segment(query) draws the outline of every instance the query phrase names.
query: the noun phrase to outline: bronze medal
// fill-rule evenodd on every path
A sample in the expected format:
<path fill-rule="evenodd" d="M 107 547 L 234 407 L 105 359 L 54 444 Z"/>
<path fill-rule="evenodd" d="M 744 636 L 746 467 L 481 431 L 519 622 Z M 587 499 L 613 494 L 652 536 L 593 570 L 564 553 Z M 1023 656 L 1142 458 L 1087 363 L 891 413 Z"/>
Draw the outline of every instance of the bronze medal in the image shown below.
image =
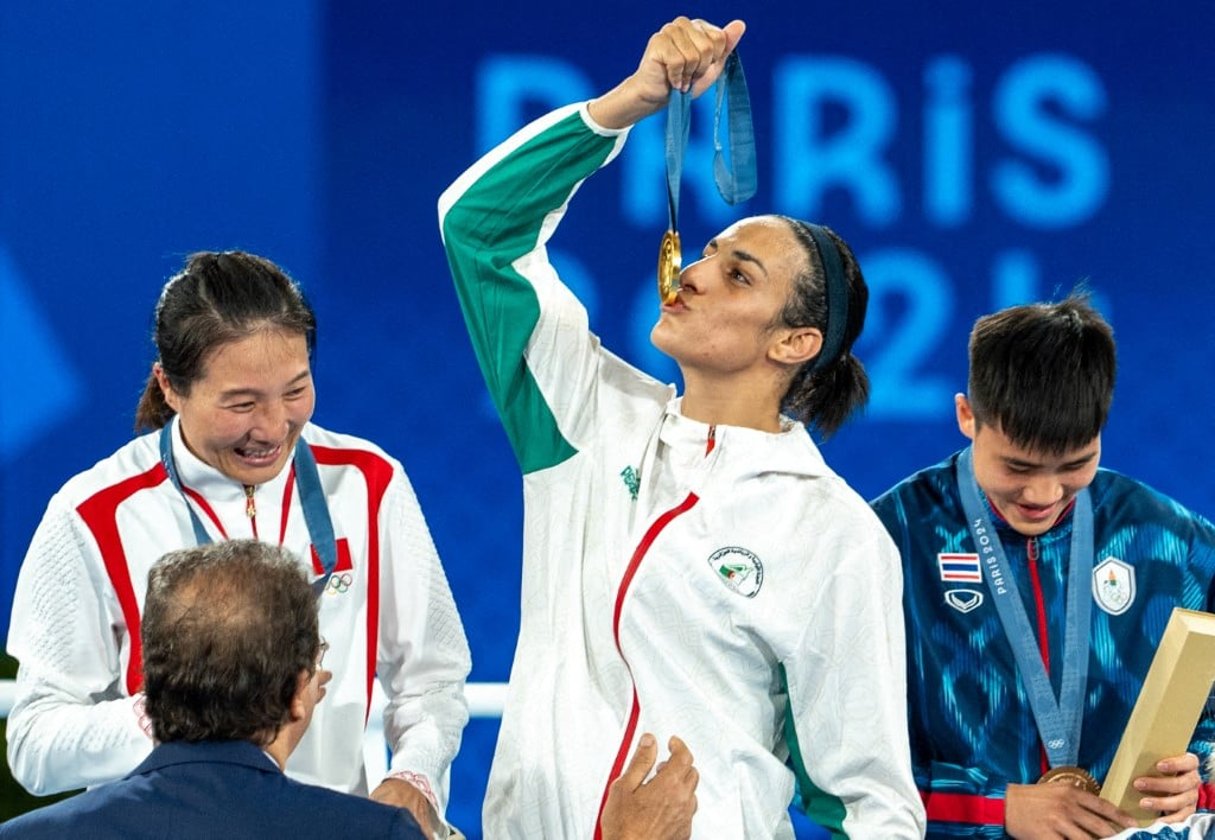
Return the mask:
<path fill-rule="evenodd" d="M 680 239 L 678 233 L 671 228 L 664 235 L 661 241 L 657 272 L 659 297 L 663 305 L 669 305 L 675 303 L 680 285 L 680 277 L 682 264 Z"/>
<path fill-rule="evenodd" d="M 1096 795 L 1100 793 L 1101 786 L 1093 776 L 1081 768 L 1073 766 L 1057 766 L 1046 772 L 1039 780 L 1038 784 L 1055 783 L 1068 784 Z"/>

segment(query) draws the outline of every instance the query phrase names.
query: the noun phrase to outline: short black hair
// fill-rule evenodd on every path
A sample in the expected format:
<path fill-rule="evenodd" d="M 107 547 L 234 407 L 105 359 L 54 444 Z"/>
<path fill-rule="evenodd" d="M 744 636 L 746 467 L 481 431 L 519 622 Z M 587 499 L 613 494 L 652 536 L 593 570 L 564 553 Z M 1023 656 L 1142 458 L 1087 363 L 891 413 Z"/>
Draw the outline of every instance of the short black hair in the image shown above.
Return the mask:
<path fill-rule="evenodd" d="M 252 540 L 231 540 L 173 552 L 161 558 L 150 570 L 141 632 L 146 709 L 156 741 L 248 740 L 265 746 L 287 722 L 301 673 L 314 671 L 320 647 L 317 605 L 303 567 L 287 550 Z"/>
<path fill-rule="evenodd" d="M 1112 400 L 1116 371 L 1116 351 L 1111 327 L 1093 307 L 1086 292 L 1074 292 L 1062 301 L 1015 306 L 977 320 L 969 340 L 969 399 L 977 424 L 998 427 L 1014 444 L 1027 450 L 1058 455 L 1082 447 L 1098 436 L 1105 424 Z"/>

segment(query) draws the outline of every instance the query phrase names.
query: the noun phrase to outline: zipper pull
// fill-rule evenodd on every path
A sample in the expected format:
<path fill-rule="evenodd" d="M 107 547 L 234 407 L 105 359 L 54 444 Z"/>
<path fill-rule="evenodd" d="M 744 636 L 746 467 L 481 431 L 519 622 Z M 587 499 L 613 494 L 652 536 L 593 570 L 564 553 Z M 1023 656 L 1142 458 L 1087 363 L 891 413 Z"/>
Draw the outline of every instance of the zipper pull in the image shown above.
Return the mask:
<path fill-rule="evenodd" d="M 255 519 L 256 515 L 256 509 L 254 497 L 255 487 L 250 485 L 245 485 L 244 488 L 246 496 L 246 514 L 249 519 Z"/>

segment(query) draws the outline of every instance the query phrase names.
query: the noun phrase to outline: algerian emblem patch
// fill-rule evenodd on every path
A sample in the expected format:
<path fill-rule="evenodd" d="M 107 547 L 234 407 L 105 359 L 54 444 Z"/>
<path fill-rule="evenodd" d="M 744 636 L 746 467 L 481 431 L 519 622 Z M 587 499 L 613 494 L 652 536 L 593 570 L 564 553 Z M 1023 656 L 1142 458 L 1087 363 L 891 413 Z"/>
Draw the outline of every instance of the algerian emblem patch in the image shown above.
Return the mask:
<path fill-rule="evenodd" d="M 633 501 L 637 501 L 640 485 L 640 476 L 637 470 L 633 466 L 629 465 L 622 470 L 620 475 Z"/>
<path fill-rule="evenodd" d="M 984 599 L 984 594 L 980 591 L 969 589 L 952 589 L 945 592 L 945 600 L 948 605 L 963 614 L 968 613 L 981 605 Z"/>
<path fill-rule="evenodd" d="M 1108 614 L 1119 615 L 1125 612 L 1133 602 L 1135 595 L 1135 576 L 1133 567 L 1117 558 L 1110 557 L 1098 564 L 1093 571 L 1093 596 L 1099 607 Z"/>
<path fill-rule="evenodd" d="M 706 560 L 721 582 L 735 593 L 750 598 L 755 596 L 760 589 L 763 581 L 763 567 L 759 558 L 752 552 L 744 548 L 733 546 L 718 549 Z"/>

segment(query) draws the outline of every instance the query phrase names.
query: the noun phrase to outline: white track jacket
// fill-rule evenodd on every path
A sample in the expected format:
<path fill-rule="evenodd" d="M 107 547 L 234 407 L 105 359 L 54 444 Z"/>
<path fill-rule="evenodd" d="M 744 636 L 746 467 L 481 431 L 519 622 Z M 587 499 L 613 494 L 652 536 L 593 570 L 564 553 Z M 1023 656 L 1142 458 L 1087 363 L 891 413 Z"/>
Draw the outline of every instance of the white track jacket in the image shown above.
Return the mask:
<path fill-rule="evenodd" d="M 696 423 L 681 415 L 674 391 L 611 355 L 588 330 L 586 313 L 549 265 L 545 248 L 580 183 L 618 153 L 625 134 L 596 127 L 581 106 L 569 106 L 530 124 L 463 174 L 440 198 L 441 227 L 456 287 L 480 365 L 524 475 L 525 517 L 521 630 L 483 817 L 486 838 L 597 838 L 599 813 L 608 785 L 645 732 L 685 739 L 700 773 L 694 838 L 793 838 L 787 811 L 796 783 L 811 815 L 822 824 L 856 839 L 921 837 L 924 815 L 909 771 L 900 570 L 894 546 L 868 507 L 825 463 L 802 425 L 789 421 L 781 434 Z"/>
<path fill-rule="evenodd" d="M 93 467 L 73 478 L 54 496 L 30 546 L 19 575 L 8 638 L 8 652 L 19 661 L 16 701 L 8 722 L 8 757 L 15 776 L 30 791 L 43 794 L 115 780 L 135 768 L 153 747 L 141 718 L 139 626 L 149 566 L 166 552 L 196 544 L 185 503 L 160 464 L 157 432 L 139 437 Z M 338 564 L 320 601 L 320 630 L 330 647 L 325 663 L 334 675 L 303 739 L 286 769 L 296 779 L 361 794 L 381 781 L 365 777 L 361 740 L 376 673 L 388 697 L 384 729 L 393 754 L 390 770 L 422 774 L 444 808 L 447 769 L 458 748 L 467 713 L 462 688 L 471 664 L 466 639 L 444 574 L 412 488 L 400 464 L 370 442 L 307 425 L 302 433 L 316 458 L 337 541 Z M 320 576 L 320 562 L 312 550 L 290 462 L 277 478 L 255 488 L 251 519 L 245 489 L 195 457 L 183 444 L 176 419 L 172 421 L 174 459 L 182 482 L 212 540 L 253 537 L 287 547 Z"/>

